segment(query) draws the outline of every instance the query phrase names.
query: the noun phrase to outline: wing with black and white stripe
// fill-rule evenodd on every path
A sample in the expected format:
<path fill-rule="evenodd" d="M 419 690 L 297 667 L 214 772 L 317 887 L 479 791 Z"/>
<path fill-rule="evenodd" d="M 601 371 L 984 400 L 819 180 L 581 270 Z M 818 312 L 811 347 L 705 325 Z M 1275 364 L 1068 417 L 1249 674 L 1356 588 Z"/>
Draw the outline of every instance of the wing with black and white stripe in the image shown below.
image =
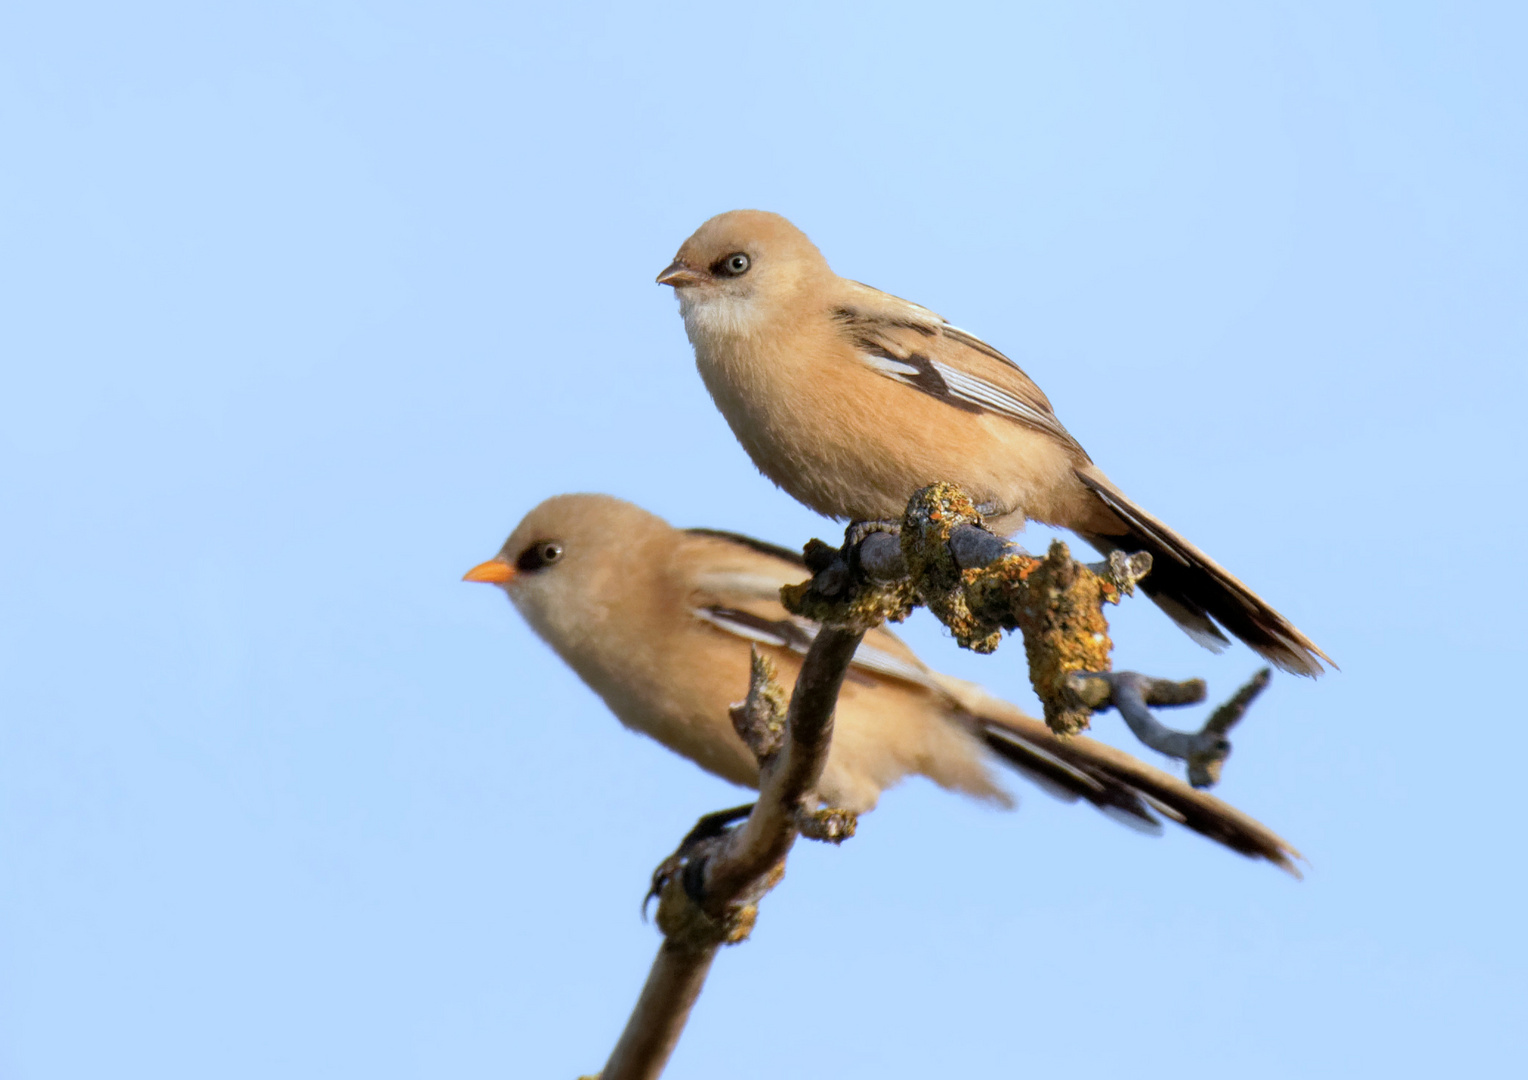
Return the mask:
<path fill-rule="evenodd" d="M 701 620 L 744 639 L 788 649 L 804 656 L 819 631 L 818 624 L 790 616 L 773 619 L 744 610 L 714 605 L 694 609 L 695 616 Z M 939 687 L 925 667 L 877 646 L 868 638 L 858 647 L 850 668 L 889 677 L 937 691 Z"/>
<path fill-rule="evenodd" d="M 860 359 L 876 372 L 965 411 L 991 413 L 1057 437 L 1080 451 L 1076 442 L 1057 419 L 1045 394 L 1012 360 L 976 336 L 950 324 L 928 309 L 857 283 L 855 292 L 833 312 L 834 321 L 853 344 Z"/>

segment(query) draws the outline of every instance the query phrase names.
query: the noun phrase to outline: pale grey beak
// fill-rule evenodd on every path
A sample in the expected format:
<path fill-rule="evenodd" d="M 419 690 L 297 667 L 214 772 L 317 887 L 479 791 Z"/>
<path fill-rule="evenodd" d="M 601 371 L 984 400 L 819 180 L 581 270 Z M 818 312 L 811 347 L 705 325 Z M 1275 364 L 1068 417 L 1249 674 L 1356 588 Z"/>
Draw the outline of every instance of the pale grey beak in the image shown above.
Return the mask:
<path fill-rule="evenodd" d="M 683 262 L 676 259 L 657 276 L 656 283 L 677 288 L 698 285 L 709 279 L 709 275 L 691 268 Z"/>

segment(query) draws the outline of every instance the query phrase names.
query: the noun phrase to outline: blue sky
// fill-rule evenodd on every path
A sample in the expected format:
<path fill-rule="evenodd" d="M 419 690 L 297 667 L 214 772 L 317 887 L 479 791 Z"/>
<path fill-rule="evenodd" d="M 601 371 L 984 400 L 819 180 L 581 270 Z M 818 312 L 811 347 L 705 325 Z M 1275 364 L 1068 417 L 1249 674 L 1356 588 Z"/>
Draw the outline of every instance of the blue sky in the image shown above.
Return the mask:
<path fill-rule="evenodd" d="M 893 793 L 842 850 L 803 845 L 748 943 L 721 956 L 670 1077 L 1009 1075 L 1283 1077 L 1507 1072 L 1527 1052 L 1520 771 L 1528 746 L 1513 690 L 1525 653 L 1515 556 L 1523 512 L 1528 140 L 1521 7 L 1406 3 L 642 6 L 16 3 L 0 14 L 0 913 L 0 1075 L 11 1077 L 575 1076 L 604 1062 L 658 941 L 637 911 L 648 873 L 699 813 L 738 802 L 740 793 L 620 728 L 490 589 L 458 583 L 539 499 L 562 490 L 608 490 L 669 517 L 795 543 L 835 531 L 757 476 L 700 387 L 671 295 L 651 280 L 701 219 L 739 205 L 785 212 L 814 238 L 839 272 L 929 305 L 1017 358 L 1114 480 L 1277 604 L 1343 665 L 1317 684 L 1281 676 L 1241 729 L 1220 793 L 1288 836 L 1312 861 L 1303 884 L 1181 834 L 1149 840 L 1020 785 L 1020 811 L 1002 815 L 915 783 Z M 1138 602 L 1115 617 L 1118 666 L 1207 680 L 1222 696 L 1257 666 L 1245 648 L 1214 658 Z M 929 661 L 1031 703 L 1020 649 L 964 655 L 923 616 L 907 632 Z M 1128 746 L 1117 716 L 1095 730 Z"/>

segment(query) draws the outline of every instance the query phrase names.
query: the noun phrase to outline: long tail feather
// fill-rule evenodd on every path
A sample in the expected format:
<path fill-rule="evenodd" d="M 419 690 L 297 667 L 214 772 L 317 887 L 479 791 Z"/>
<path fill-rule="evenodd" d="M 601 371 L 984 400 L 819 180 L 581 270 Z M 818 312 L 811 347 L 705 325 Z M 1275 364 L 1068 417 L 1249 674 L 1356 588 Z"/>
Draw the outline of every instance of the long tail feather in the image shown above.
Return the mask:
<path fill-rule="evenodd" d="M 1084 532 L 1078 534 L 1105 553 L 1111 550 L 1146 551 L 1153 555 L 1153 568 L 1140 587 L 1182 628 L 1204 646 L 1219 651 L 1227 642 L 1221 626 L 1275 665 L 1292 673 L 1315 677 L 1323 673 L 1322 661 L 1336 668 L 1328 656 L 1292 624 L 1214 560 L 1137 505 L 1098 472 L 1079 468 L 1075 474 L 1120 520 L 1127 531 L 1121 535 Z"/>
<path fill-rule="evenodd" d="M 1060 740 L 1045 725 L 970 683 L 945 676 L 936 676 L 941 687 L 957 702 L 990 750 L 1055 796 L 1070 801 L 1084 798 L 1112 817 L 1143 831 L 1160 832 L 1158 813 L 1246 857 L 1265 859 L 1299 879 L 1298 860 L 1304 859 L 1295 848 L 1261 823 L 1226 803 L 1112 746 L 1081 736 Z"/>

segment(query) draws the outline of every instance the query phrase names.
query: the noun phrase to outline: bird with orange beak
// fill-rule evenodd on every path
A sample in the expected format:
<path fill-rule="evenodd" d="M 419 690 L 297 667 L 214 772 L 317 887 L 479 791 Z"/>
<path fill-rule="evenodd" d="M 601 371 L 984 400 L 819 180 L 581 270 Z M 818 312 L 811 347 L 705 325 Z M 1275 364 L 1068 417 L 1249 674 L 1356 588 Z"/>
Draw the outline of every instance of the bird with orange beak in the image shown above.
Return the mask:
<path fill-rule="evenodd" d="M 758 763 L 729 720 L 729 706 L 748 694 L 751 650 L 758 649 L 775 662 L 783 685 L 792 686 L 817 626 L 785 612 L 778 590 L 809 576 L 797 554 L 761 541 L 712 529 L 678 529 L 637 506 L 608 496 L 583 494 L 554 496 L 527 514 L 495 556 L 468 571 L 464 580 L 499 585 L 537 634 L 595 691 L 620 721 L 724 779 L 749 788 L 759 785 Z M 1296 873 L 1297 852 L 1269 829 L 1224 802 L 1117 749 L 1084 737 L 1058 738 L 1043 723 L 973 685 L 932 671 L 895 635 L 881 627 L 864 636 L 838 698 L 830 753 L 816 793 L 820 803 L 861 813 L 875 807 L 883 792 L 911 776 L 925 776 L 941 787 L 1001 806 L 1013 801 L 992 766 L 1001 761 L 1060 799 L 1088 801 L 1123 823 L 1155 832 L 1165 816 L 1231 849 Z"/>

